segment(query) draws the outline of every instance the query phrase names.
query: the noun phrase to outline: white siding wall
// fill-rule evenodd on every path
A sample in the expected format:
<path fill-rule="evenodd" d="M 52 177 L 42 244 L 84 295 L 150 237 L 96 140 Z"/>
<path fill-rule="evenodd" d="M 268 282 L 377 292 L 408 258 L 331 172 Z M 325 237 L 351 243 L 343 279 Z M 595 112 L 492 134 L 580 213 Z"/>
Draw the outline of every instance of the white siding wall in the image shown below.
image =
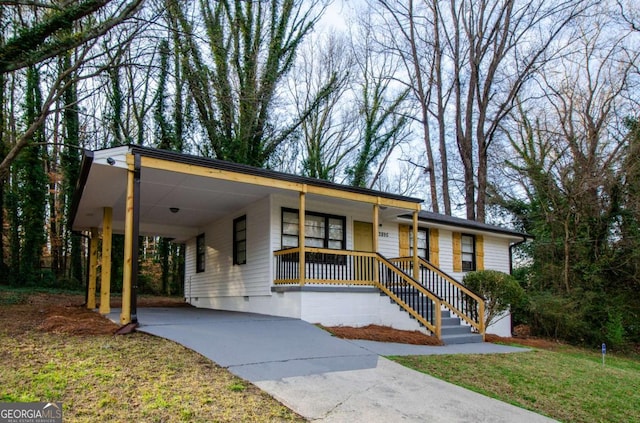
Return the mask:
<path fill-rule="evenodd" d="M 508 239 L 492 237 L 485 235 L 484 238 L 484 243 L 485 257 L 484 259 L 485 269 L 498 270 L 509 274 L 509 247 L 510 243 Z"/>
<path fill-rule="evenodd" d="M 380 253 L 388 259 L 395 258 L 399 256 L 399 244 L 398 227 L 398 223 L 394 222 L 381 222 L 382 226 L 379 228 L 379 232 L 383 234 L 389 236 L 379 236 L 379 247 Z"/>
<path fill-rule="evenodd" d="M 452 233 L 451 231 L 443 229 L 439 229 L 439 267 L 446 273 L 460 280 L 460 274 L 453 274 L 453 256 Z"/>
<path fill-rule="evenodd" d="M 260 200 L 246 208 L 230 214 L 203 229 L 207 248 L 205 272 L 196 273 L 195 239 L 187 241 L 185 287 L 185 295 L 193 305 L 199 306 L 293 317 L 301 317 L 305 320 L 327 324 L 362 325 L 372 323 L 392 325 L 399 328 L 404 326 L 403 319 L 409 320 L 408 325 L 414 326 L 405 313 L 398 314 L 381 299 L 372 294 L 312 293 L 300 293 L 272 294 L 270 290 L 273 279 L 274 266 L 273 251 L 281 249 L 281 211 L 283 207 L 295 209 L 299 208 L 298 195 L 275 195 Z M 344 216 L 346 220 L 346 249 L 353 249 L 353 221 L 372 222 L 372 207 L 353 207 L 353 203 L 337 204 L 324 202 L 308 197 L 306 203 L 306 211 Z M 484 234 L 485 268 L 509 272 L 509 240 Z M 233 218 L 247 214 L 247 264 L 239 266 L 232 264 Z M 379 243 L 380 253 L 389 258 L 397 257 L 399 253 L 398 222 L 381 221 Z M 442 270 L 461 281 L 465 273 L 453 273 L 452 234 L 451 230 L 439 229 L 439 262 Z M 488 332 L 508 336 L 510 331 L 510 315 Z"/>
<path fill-rule="evenodd" d="M 221 297 L 236 296 L 269 295 L 272 278 L 270 271 L 271 267 L 271 258 L 269 224 L 268 220 L 270 203 L 269 198 L 265 197 L 244 209 L 240 210 L 210 224 L 204 230 L 206 247 L 205 272 L 196 273 L 196 262 L 195 239 L 190 240 L 187 244 L 185 268 L 185 296 L 189 298 L 200 297 Z M 247 218 L 247 263 L 243 265 L 233 265 L 233 220 L 245 214 Z"/>
<path fill-rule="evenodd" d="M 307 212 L 314 212 L 339 216 L 344 216 L 346 219 L 346 249 L 353 249 L 353 221 L 372 222 L 373 212 L 373 206 L 359 207 L 354 209 L 353 203 L 335 204 L 331 204 L 311 198 L 307 198 L 305 202 L 305 207 Z M 275 251 L 281 249 L 281 213 L 282 208 L 299 209 L 298 196 L 272 196 L 271 219 L 272 225 L 271 229 L 272 245 L 272 250 Z M 382 227 L 379 227 L 379 231 L 388 233 L 389 237 L 379 237 L 380 252 L 387 257 L 396 257 L 398 253 L 397 223 L 381 222 Z"/>
<path fill-rule="evenodd" d="M 484 243 L 484 268 L 488 269 L 501 271 L 507 273 L 509 272 L 509 249 L 510 241 L 506 239 L 485 234 L 483 235 Z M 439 257 L 441 269 L 461 282 L 465 274 L 464 272 L 453 272 L 453 256 L 452 231 L 441 229 L 439 231 L 439 246 L 440 252 Z M 460 232 L 466 233 L 463 228 Z"/>

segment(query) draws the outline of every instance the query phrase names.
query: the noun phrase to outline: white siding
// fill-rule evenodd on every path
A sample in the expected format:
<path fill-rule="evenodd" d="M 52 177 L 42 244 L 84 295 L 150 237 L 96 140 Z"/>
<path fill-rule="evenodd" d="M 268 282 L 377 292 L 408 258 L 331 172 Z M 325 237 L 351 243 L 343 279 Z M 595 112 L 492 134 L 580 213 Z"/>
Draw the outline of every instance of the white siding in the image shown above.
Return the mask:
<path fill-rule="evenodd" d="M 213 222 L 204 229 L 206 248 L 205 271 L 196 274 L 195 239 L 188 241 L 185 268 L 185 296 L 192 298 L 199 297 L 270 295 L 270 289 L 272 278 L 270 271 L 271 267 L 271 257 L 269 231 L 269 199 L 265 197 L 246 208 L 230 214 L 219 220 Z M 233 265 L 233 220 L 245 214 L 247 218 L 247 263 L 243 265 Z"/>
<path fill-rule="evenodd" d="M 398 224 L 397 222 L 381 222 L 382 226 L 379 228 L 379 232 L 389 236 L 379 236 L 379 252 L 385 257 L 389 259 L 399 257 L 399 247 Z"/>
<path fill-rule="evenodd" d="M 452 232 L 448 230 L 443 229 L 439 229 L 439 266 L 441 270 L 457 279 L 460 279 L 460 274 L 456 273 L 455 275 L 453 272 L 453 255 Z"/>
<path fill-rule="evenodd" d="M 484 252 L 484 269 L 489 270 L 496 270 L 509 273 L 509 247 L 510 243 L 508 239 L 492 236 L 489 234 L 483 234 Z M 440 241 L 440 268 L 461 282 L 466 272 L 453 272 L 453 256 L 452 231 L 440 229 L 439 233 Z M 467 233 L 462 228 L 461 233 Z"/>
<path fill-rule="evenodd" d="M 508 239 L 498 238 L 485 235 L 484 238 L 484 247 L 485 255 L 484 259 L 485 269 L 498 270 L 509 274 L 509 247 L 510 243 Z"/>
<path fill-rule="evenodd" d="M 346 249 L 350 250 L 353 249 L 353 221 L 372 222 L 373 212 L 373 208 L 371 205 L 359 206 L 354 202 L 346 202 L 339 204 L 329 203 L 311 198 L 307 198 L 305 202 L 305 208 L 307 212 L 314 212 L 339 216 L 344 216 L 346 219 Z M 298 196 L 272 196 L 271 218 L 272 226 L 271 230 L 272 242 L 272 249 L 275 251 L 281 249 L 281 212 L 282 208 L 299 209 Z M 380 238 L 380 252 L 389 257 L 396 257 L 398 253 L 397 244 L 397 228 L 394 229 L 395 223 L 391 223 L 379 222 L 384 225 L 378 230 L 389 232 L 390 238 Z"/>

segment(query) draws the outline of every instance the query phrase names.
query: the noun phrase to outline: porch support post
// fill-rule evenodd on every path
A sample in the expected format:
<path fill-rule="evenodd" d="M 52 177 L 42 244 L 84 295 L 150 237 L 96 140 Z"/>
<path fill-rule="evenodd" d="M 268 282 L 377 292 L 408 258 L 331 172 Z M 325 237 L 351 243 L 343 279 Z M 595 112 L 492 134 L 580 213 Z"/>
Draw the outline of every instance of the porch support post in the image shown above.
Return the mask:
<path fill-rule="evenodd" d="M 373 229 L 372 233 L 373 239 L 373 251 L 377 253 L 379 252 L 379 205 L 374 203 L 373 208 Z"/>
<path fill-rule="evenodd" d="M 372 218 L 373 226 L 372 234 L 373 240 L 372 239 L 373 246 L 373 252 L 378 253 L 379 251 L 379 204 L 377 203 L 373 205 L 373 220 Z M 373 257 L 373 272 L 374 282 L 379 282 L 379 268 L 377 256 Z M 381 199 L 377 198 L 378 202 Z"/>
<path fill-rule="evenodd" d="M 413 277 L 417 282 L 419 279 L 419 274 L 418 251 L 417 245 L 418 241 L 417 237 L 418 231 L 418 210 L 413 211 L 413 224 L 412 228 L 413 240 Z"/>
<path fill-rule="evenodd" d="M 110 313 L 110 292 L 111 270 L 111 259 L 112 237 L 112 207 L 105 207 L 103 211 L 102 245 L 101 270 L 101 288 L 100 305 L 99 310 L 100 314 L 106 314 Z"/>
<path fill-rule="evenodd" d="M 305 252 L 305 221 L 306 189 L 306 185 L 303 185 L 303 189 L 299 195 L 299 233 L 298 237 L 299 255 L 299 269 L 300 285 L 304 285 L 306 280 Z"/>
<path fill-rule="evenodd" d="M 138 249 L 139 227 L 139 195 L 140 173 L 140 157 L 137 153 L 134 157 L 128 156 L 128 163 L 133 157 L 133 163 L 129 163 L 129 167 L 127 182 L 127 190 L 125 224 L 124 257 L 123 280 L 122 307 L 120 319 L 120 324 L 125 325 L 131 323 L 137 323 L 136 308 L 135 306 L 138 270 Z"/>
<path fill-rule="evenodd" d="M 98 248 L 99 236 L 97 228 L 91 228 L 91 235 L 89 247 L 89 270 L 88 291 L 86 307 L 91 310 L 96 308 L 96 293 L 97 271 Z"/>

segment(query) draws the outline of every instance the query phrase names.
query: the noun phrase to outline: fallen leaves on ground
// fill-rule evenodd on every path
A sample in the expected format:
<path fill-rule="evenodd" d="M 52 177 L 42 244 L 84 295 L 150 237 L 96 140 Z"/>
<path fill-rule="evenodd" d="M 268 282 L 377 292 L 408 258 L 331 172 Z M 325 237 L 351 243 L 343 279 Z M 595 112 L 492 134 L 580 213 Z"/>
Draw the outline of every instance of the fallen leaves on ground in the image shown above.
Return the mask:
<path fill-rule="evenodd" d="M 418 331 L 412 331 L 400 330 L 389 327 L 376 325 L 369 325 L 362 327 L 336 326 L 330 327 L 322 327 L 337 337 L 345 339 L 355 339 L 408 344 L 419 345 L 427 345 L 436 346 L 443 345 L 441 341 L 434 337 Z"/>

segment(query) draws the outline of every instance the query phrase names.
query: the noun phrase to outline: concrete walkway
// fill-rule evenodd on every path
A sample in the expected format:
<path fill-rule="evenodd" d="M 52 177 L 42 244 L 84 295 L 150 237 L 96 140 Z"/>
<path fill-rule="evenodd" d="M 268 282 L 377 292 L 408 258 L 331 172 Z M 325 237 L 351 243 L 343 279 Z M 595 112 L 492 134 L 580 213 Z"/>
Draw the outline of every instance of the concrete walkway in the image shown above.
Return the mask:
<path fill-rule="evenodd" d="M 240 377 L 253 383 L 295 411 L 312 421 L 333 422 L 393 422 L 397 421 L 418 422 L 551 422 L 548 418 L 484 396 L 412 370 L 384 358 L 379 355 L 477 354 L 525 352 L 526 349 L 484 343 L 433 347 L 363 341 L 349 341 L 336 338 L 315 326 L 300 320 L 270 316 L 183 307 L 185 308 L 138 308 L 140 331 L 175 341 L 205 356 Z M 110 317 L 117 321 L 120 311 L 114 309 Z"/>

